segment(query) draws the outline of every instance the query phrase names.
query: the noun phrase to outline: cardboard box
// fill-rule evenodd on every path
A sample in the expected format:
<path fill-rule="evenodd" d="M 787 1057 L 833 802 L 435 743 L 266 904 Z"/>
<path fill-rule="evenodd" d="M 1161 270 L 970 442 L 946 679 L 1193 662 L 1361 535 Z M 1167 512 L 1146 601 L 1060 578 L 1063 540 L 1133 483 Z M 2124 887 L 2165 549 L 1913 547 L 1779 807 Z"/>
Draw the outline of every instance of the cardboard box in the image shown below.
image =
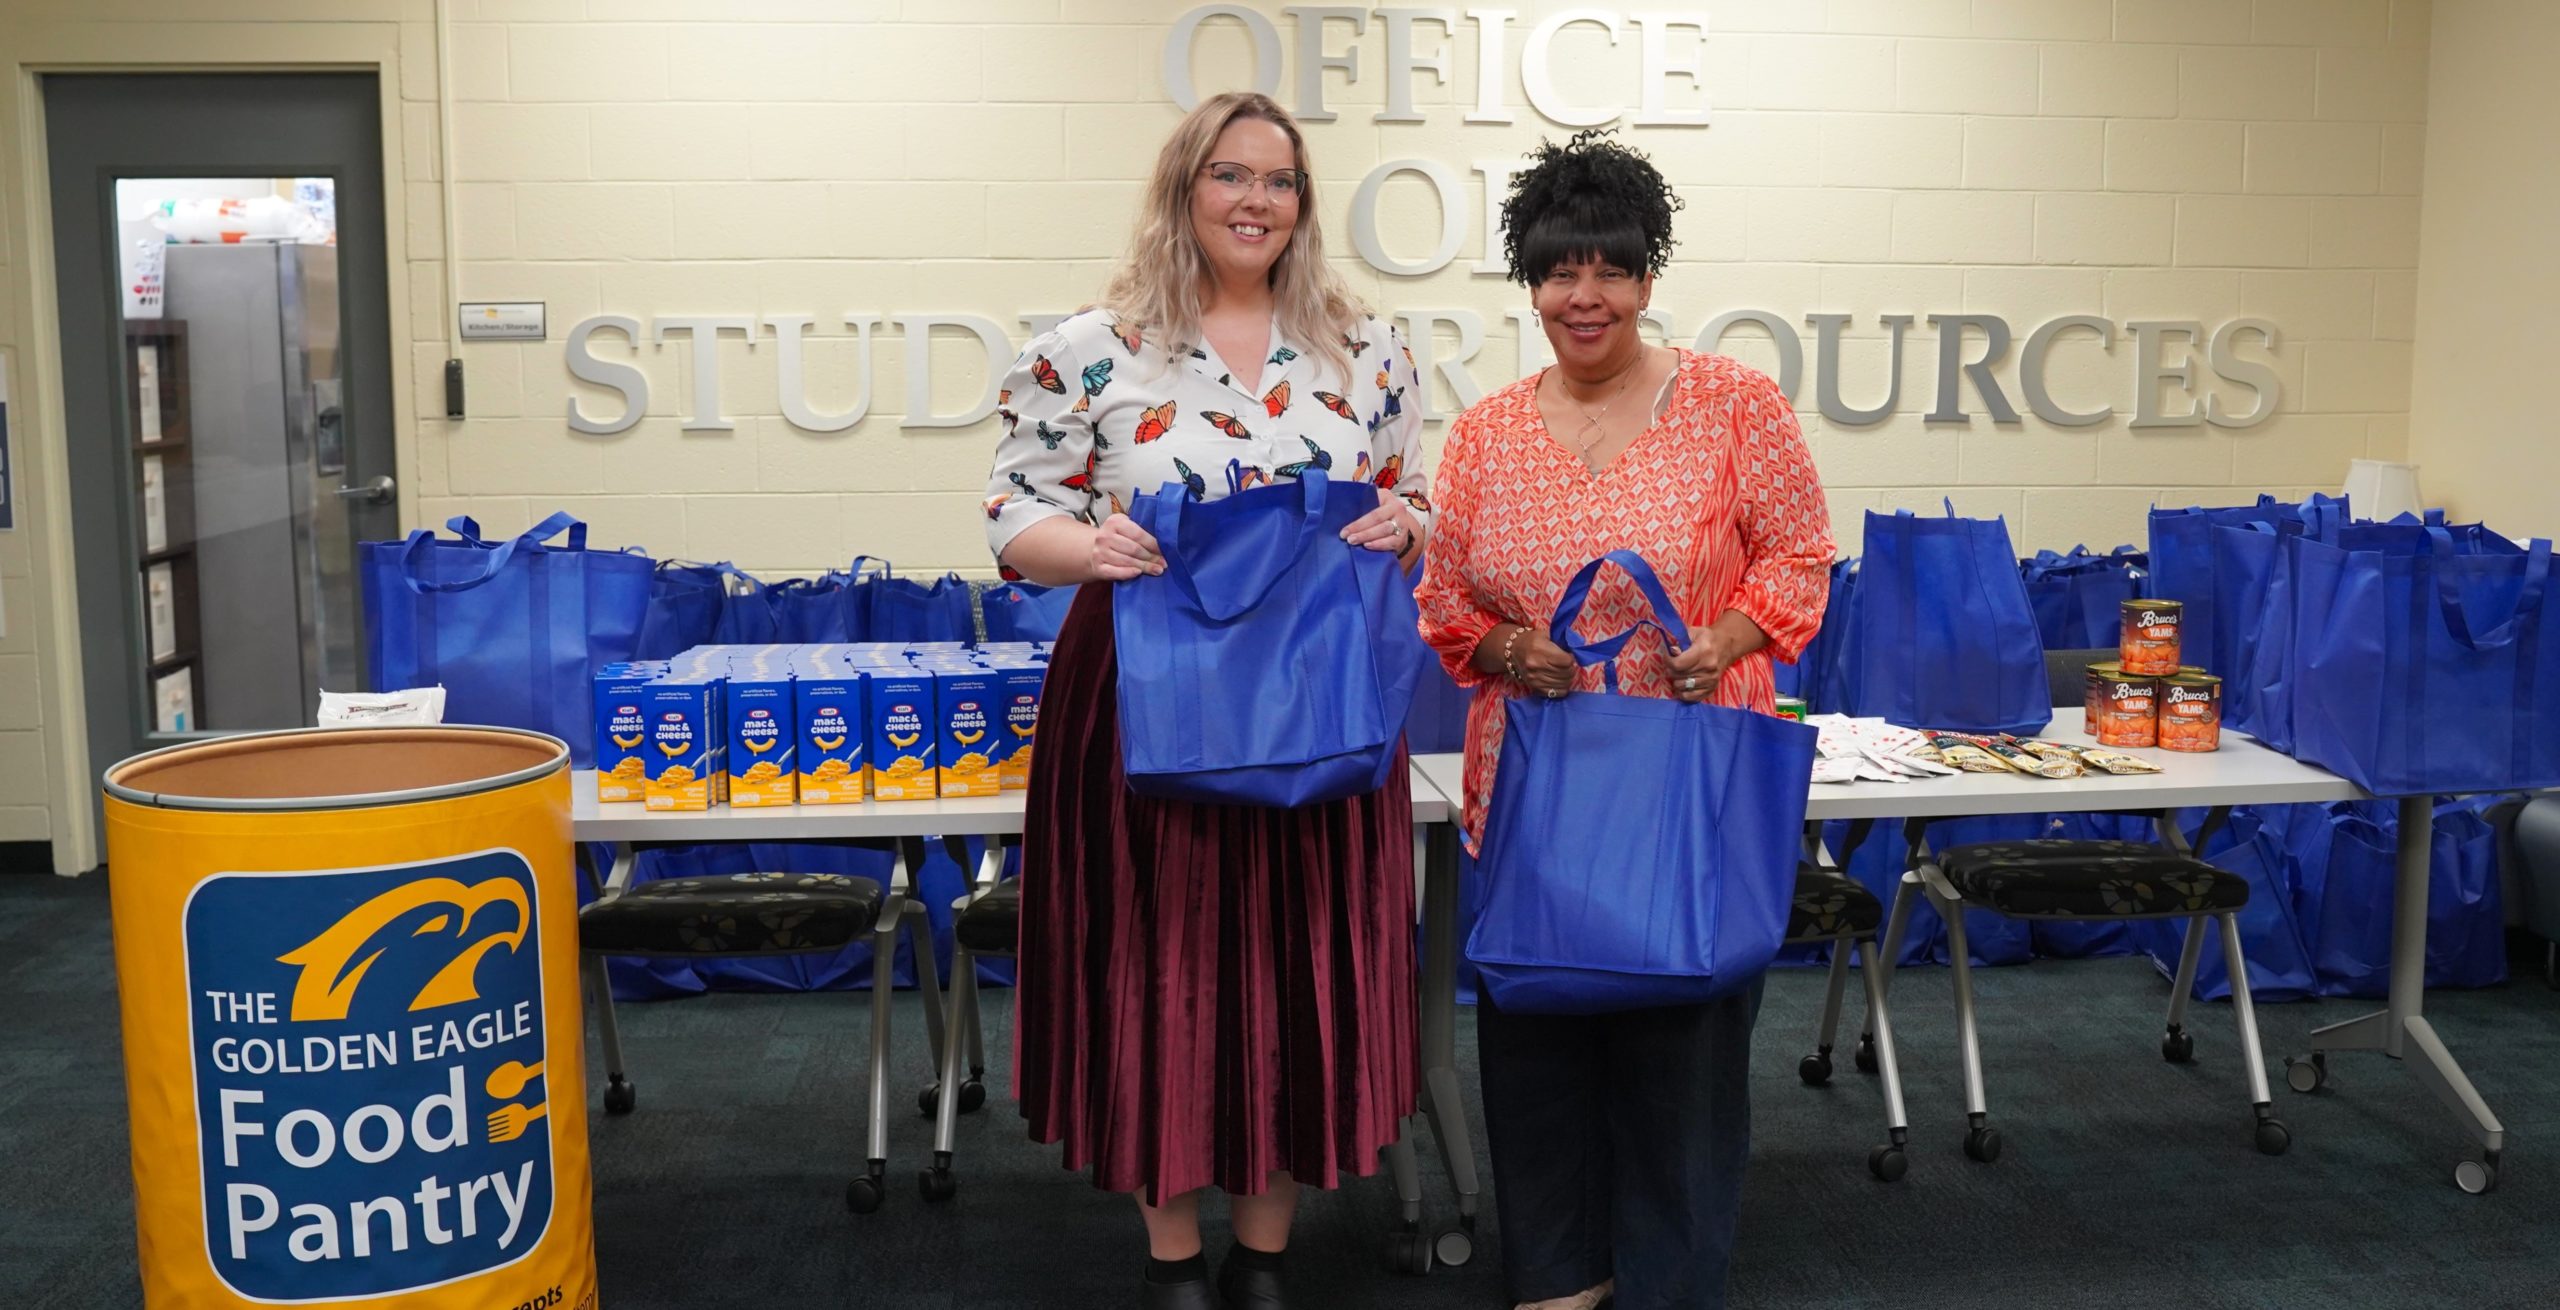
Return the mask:
<path fill-rule="evenodd" d="M 996 752 L 1005 733 L 998 675 L 992 671 L 973 668 L 945 668 L 932 671 L 936 694 L 939 777 L 937 795 L 944 797 L 995 795 L 1003 789 Z"/>
<path fill-rule="evenodd" d="M 725 736 L 721 719 L 721 683 L 715 678 L 671 675 L 648 684 L 641 699 L 649 730 L 644 804 L 652 811 L 706 811 L 725 799 Z"/>
<path fill-rule="evenodd" d="M 867 787 L 866 754 L 869 721 L 865 709 L 864 675 L 851 669 L 834 669 L 810 661 L 794 669 L 795 731 L 799 803 L 812 805 L 861 804 Z"/>
<path fill-rule="evenodd" d="M 874 669 L 866 673 L 868 738 L 872 795 L 879 801 L 933 799 L 939 794 L 937 755 L 940 722 L 933 674 L 919 670 Z"/>
<path fill-rule="evenodd" d="M 1025 790 L 1033 757 L 1045 666 L 1029 659 L 996 663 L 991 671 L 997 682 L 996 701 L 1001 710 L 1001 728 L 992 735 L 998 747 L 989 753 L 995 756 L 1002 790 L 1010 791 Z"/>
<path fill-rule="evenodd" d="M 793 805 L 797 797 L 797 746 L 799 739 L 795 681 L 789 672 L 732 673 L 724 690 L 729 776 L 729 805 L 739 808 L 767 808 Z"/>
<path fill-rule="evenodd" d="M 608 803 L 643 802 L 650 731 L 642 702 L 647 685 L 662 674 L 655 668 L 617 665 L 598 670 L 593 680 L 595 756 L 597 775 L 597 800 Z"/>

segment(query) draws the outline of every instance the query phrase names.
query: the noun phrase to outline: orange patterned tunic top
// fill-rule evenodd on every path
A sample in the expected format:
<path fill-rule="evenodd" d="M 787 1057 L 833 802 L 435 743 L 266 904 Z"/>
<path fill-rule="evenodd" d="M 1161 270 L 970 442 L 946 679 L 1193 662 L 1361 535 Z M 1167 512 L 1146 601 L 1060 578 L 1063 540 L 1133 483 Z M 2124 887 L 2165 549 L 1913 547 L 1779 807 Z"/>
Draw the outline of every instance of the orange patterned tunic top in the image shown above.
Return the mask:
<path fill-rule="evenodd" d="M 1454 421 L 1436 475 L 1437 513 L 1418 596 L 1424 636 L 1460 685 L 1474 689 L 1466 730 L 1464 832 L 1471 851 L 1480 836 L 1501 750 L 1504 697 L 1528 693 L 1510 678 L 1478 672 L 1471 656 L 1489 630 L 1503 621 L 1547 628 L 1567 583 L 1584 564 L 1614 549 L 1631 549 L 1649 561 L 1693 630 L 1727 610 L 1738 610 L 1768 634 L 1768 645 L 1734 663 L 1719 683 L 1716 703 L 1773 711 L 1772 657 L 1793 661 L 1820 626 L 1834 549 L 1825 497 L 1792 409 L 1770 378 L 1727 357 L 1684 351 L 1660 417 L 1596 475 L 1545 426 L 1534 399 L 1541 375 L 1531 375 L 1487 396 Z M 1587 639 L 1605 638 L 1649 614 L 1649 606 L 1625 575 L 1610 568 L 1596 582 L 1575 631 Z M 1622 693 L 1670 697 L 1667 644 L 1649 629 L 1628 645 L 1619 665 Z M 1577 689 L 1600 690 L 1602 670 L 1583 668 Z"/>

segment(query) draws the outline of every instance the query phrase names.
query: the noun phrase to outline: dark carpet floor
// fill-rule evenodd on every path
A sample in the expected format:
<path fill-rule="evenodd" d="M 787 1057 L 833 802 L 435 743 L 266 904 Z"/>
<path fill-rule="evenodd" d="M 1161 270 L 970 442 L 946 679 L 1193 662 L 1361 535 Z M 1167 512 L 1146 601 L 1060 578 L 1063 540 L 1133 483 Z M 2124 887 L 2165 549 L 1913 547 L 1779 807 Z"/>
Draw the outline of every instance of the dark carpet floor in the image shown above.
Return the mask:
<path fill-rule="evenodd" d="M 2228 1006 L 2199 1007 L 2197 1063 L 2173 1068 L 2157 1055 L 2166 985 L 2144 961 L 2035 964 L 1978 973 L 1992 1105 L 2008 1151 L 1990 1167 L 1963 1158 L 1961 1086 L 1945 972 L 1906 972 L 1895 989 L 1915 1138 L 1910 1176 L 1893 1186 L 1870 1180 L 1863 1159 L 1882 1134 L 1877 1092 L 1843 1060 L 1831 1087 L 1811 1090 L 1796 1077 L 1822 1001 L 1819 974 L 1786 971 L 1770 981 L 1755 1053 L 1755 1149 L 1734 1279 L 1734 1304 L 1749 1307 L 2245 1307 L 2285 1308 L 2549 1306 L 2560 1300 L 2560 1158 L 2542 1148 L 2560 1133 L 2560 998 L 2529 975 L 2503 989 L 2433 996 L 2429 1012 L 2511 1134 L 2499 1190 L 2464 1196 L 2449 1179 L 2467 1144 L 2422 1085 L 2378 1056 L 2340 1056 L 2324 1094 L 2274 1093 L 2296 1141 L 2283 1158 L 2254 1152 Z M 912 1184 L 931 1137 L 911 1098 L 926 1075 L 919 1010 L 901 997 L 890 1203 L 868 1218 L 847 1214 L 840 1195 L 859 1149 L 867 1010 L 859 994 L 717 997 L 620 1009 L 641 1108 L 629 1118 L 596 1118 L 593 1139 L 603 1304 L 615 1310 L 720 1306 L 1007 1310 L 1130 1306 L 1141 1237 L 1129 1202 L 1095 1192 L 1026 1140 L 997 1075 L 987 1110 L 963 1121 L 960 1194 L 949 1206 L 924 1206 Z M 93 1309 L 140 1304 L 104 879 L 0 878 L 0 1306 Z M 1413 1279 L 1384 1272 L 1379 1247 L 1394 1207 L 1382 1177 L 1307 1199 L 1291 1258 L 1293 1301 L 1301 1307 L 1502 1307 L 1497 1234 L 1489 1222 L 1472 1265 Z M 2261 1009 L 2271 1065 L 2310 1031 L 2367 1007 L 2330 1001 Z M 1425 1140 L 1425 1179 L 1438 1221 L 1448 1221 L 1449 1195 Z M 1001 992 L 989 1016 L 992 1049 L 1008 1049 Z M 1222 1208 L 1212 1203 L 1212 1251 L 1223 1249 Z M 1472 1028 L 1460 1045 L 1472 1101 Z"/>

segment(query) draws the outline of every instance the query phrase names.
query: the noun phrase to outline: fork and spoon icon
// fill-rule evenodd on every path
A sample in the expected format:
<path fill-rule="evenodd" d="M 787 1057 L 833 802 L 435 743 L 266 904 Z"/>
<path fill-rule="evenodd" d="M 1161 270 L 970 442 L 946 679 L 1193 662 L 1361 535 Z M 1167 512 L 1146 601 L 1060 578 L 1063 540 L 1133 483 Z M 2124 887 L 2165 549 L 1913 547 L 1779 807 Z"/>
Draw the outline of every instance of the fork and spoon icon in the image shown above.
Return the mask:
<path fill-rule="evenodd" d="M 487 1116 L 488 1138 L 493 1143 L 509 1142 L 521 1137 L 533 1122 L 547 1116 L 547 1098 L 530 1106 L 512 1101 L 533 1080 L 542 1076 L 544 1065 L 539 1060 L 531 1064 L 510 1060 L 491 1071 L 484 1083 L 485 1090 L 493 1097 L 510 1103 L 502 1105 Z"/>

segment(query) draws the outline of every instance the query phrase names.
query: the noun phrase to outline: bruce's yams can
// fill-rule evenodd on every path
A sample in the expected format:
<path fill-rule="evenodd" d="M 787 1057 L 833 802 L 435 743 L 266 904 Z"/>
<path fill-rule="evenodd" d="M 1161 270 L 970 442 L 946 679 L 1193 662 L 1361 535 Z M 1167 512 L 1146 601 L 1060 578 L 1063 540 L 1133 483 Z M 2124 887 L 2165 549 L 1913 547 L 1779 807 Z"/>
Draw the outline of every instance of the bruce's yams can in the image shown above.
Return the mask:
<path fill-rule="evenodd" d="M 2151 599 L 2123 601 L 2120 646 L 2122 673 L 2133 676 L 2168 676 L 2180 671 L 2182 606 L 2179 601 Z"/>

